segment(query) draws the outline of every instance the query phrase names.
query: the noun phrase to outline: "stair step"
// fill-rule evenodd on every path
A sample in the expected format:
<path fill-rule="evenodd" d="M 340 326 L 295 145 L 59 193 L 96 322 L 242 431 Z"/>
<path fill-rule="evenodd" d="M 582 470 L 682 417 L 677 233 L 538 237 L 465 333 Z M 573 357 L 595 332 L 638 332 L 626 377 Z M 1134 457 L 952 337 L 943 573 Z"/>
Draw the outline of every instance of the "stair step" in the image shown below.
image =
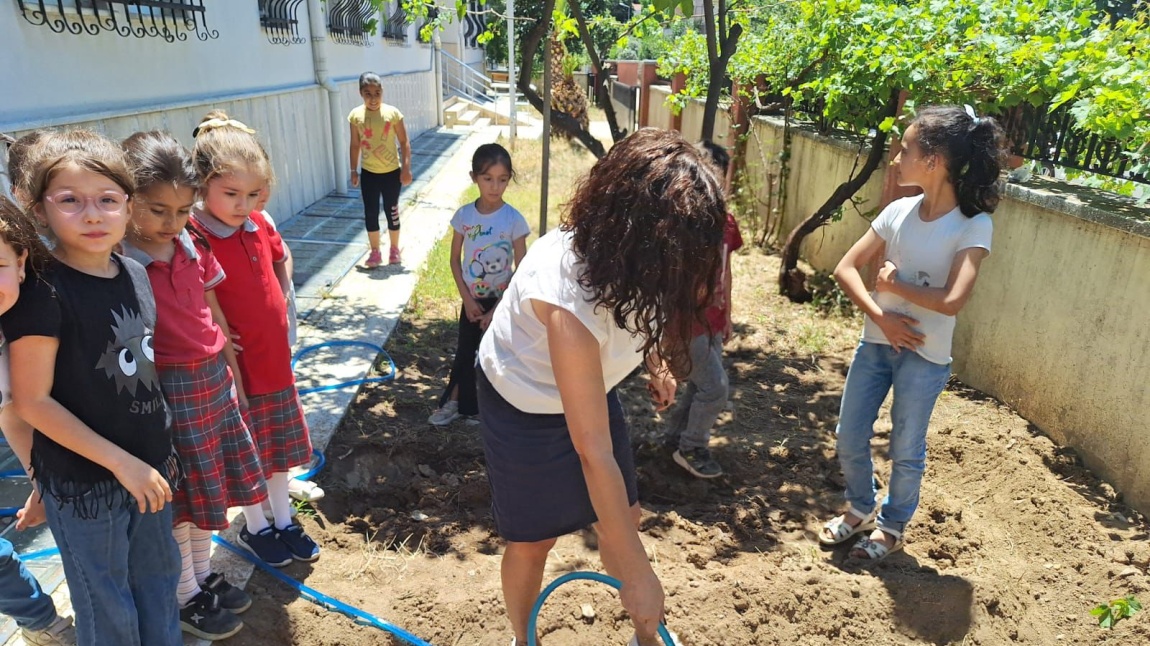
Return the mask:
<path fill-rule="evenodd" d="M 480 118 L 480 112 L 477 110 L 468 110 L 468 111 L 460 115 L 458 122 L 462 125 L 473 125 L 476 120 Z"/>
<path fill-rule="evenodd" d="M 472 124 L 472 127 L 479 129 L 480 128 L 485 128 L 491 125 L 492 121 L 489 117 L 481 117 Z"/>
<path fill-rule="evenodd" d="M 456 102 L 445 109 L 445 115 L 451 113 L 457 116 L 462 114 L 470 110 L 472 106 L 465 101 L 459 100 L 457 98 Z"/>

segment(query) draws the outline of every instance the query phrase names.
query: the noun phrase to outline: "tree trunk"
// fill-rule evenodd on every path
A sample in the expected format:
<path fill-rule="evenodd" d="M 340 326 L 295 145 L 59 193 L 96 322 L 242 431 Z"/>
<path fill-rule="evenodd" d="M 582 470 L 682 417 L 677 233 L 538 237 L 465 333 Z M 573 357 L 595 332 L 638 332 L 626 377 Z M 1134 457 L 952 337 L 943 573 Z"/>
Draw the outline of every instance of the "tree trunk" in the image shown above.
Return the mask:
<path fill-rule="evenodd" d="M 575 0 L 568 5 L 577 23 L 579 34 L 588 54 L 594 72 L 593 95 L 597 103 L 604 111 L 612 137 L 612 141 L 617 142 L 626 137 L 627 133 L 618 126 L 618 119 L 609 95 L 606 75 L 602 63 L 602 58 L 596 50 L 578 0 Z"/>
<path fill-rule="evenodd" d="M 537 21 L 521 42 L 521 74 L 517 80 L 518 89 L 522 92 L 532 106 L 542 113 L 544 105 L 543 99 L 530 87 L 535 55 L 541 43 L 550 30 L 551 24 L 550 17 L 554 10 L 555 0 L 544 0 L 542 15 L 548 18 Z M 551 110 L 552 126 L 558 128 L 579 141 L 598 158 L 602 158 L 606 152 L 602 144 L 572 116 L 561 111 Z"/>
<path fill-rule="evenodd" d="M 786 296 L 793 302 L 808 302 L 812 297 L 806 286 L 806 275 L 797 266 L 801 244 L 808 235 L 824 225 L 842 205 L 859 191 L 866 183 L 884 158 L 888 133 L 877 128 L 867 159 L 862 168 L 858 173 L 839 185 L 828 199 L 812 214 L 791 231 L 785 242 L 782 253 L 782 262 L 778 278 L 780 294 Z M 881 123 L 885 118 L 895 116 L 897 112 L 899 94 L 897 90 L 892 92 L 875 123 Z"/>
<path fill-rule="evenodd" d="M 708 45 L 708 68 L 709 76 L 700 137 L 704 140 L 713 140 L 714 130 L 719 102 L 726 79 L 726 70 L 730 60 L 736 50 L 738 40 L 742 32 L 742 25 L 736 23 L 727 28 L 728 9 L 725 2 L 720 1 L 717 26 L 712 0 L 705 0 L 704 5 L 704 14 Z"/>

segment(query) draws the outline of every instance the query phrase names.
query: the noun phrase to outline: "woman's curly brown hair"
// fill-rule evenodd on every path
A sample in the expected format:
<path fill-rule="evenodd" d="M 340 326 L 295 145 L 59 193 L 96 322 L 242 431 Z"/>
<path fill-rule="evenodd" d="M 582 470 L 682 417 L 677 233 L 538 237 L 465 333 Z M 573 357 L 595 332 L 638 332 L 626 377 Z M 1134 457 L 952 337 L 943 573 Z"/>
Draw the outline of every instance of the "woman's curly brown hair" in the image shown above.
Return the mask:
<path fill-rule="evenodd" d="M 580 182 L 567 208 L 563 229 L 573 232 L 573 249 L 585 265 L 579 283 L 593 295 L 593 300 L 610 311 L 617 325 L 642 337 L 644 354 L 655 349 L 678 376 L 691 369 L 687 349 L 695 323 L 706 325 L 703 313 L 712 299 L 719 267 L 726 212 L 722 179 L 706 155 L 675 132 L 645 127 L 615 145 Z"/>

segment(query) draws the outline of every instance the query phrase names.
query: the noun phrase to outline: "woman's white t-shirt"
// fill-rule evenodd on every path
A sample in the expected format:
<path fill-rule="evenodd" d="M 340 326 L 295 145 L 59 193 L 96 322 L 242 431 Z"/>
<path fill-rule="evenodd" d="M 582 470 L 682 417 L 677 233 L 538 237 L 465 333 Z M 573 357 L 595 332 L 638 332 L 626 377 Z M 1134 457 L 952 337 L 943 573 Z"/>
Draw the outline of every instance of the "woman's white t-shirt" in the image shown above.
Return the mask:
<path fill-rule="evenodd" d="M 896 200 L 887 206 L 872 224 L 872 228 L 886 243 L 884 260 L 890 260 L 898 269 L 898 279 L 918 286 L 941 288 L 946 285 L 954 259 L 959 251 L 969 248 L 991 249 L 993 223 L 989 215 L 983 212 L 969 219 L 957 208 L 931 222 L 923 222 L 919 210 L 923 195 Z M 919 355 L 931 362 L 944 365 L 950 363 L 955 317 L 921 307 L 889 292 L 872 292 L 872 297 L 882 310 L 900 313 L 919 321 L 917 328 L 925 337 L 924 343 L 916 350 Z M 862 341 L 890 345 L 880 327 L 867 316 Z"/>
<path fill-rule="evenodd" d="M 534 414 L 555 414 L 564 412 L 551 364 L 546 327 L 536 318 L 530 301 L 535 300 L 547 303 L 571 312 L 588 329 L 598 342 L 604 381 L 604 394 L 620 382 L 642 362 L 642 339 L 617 326 L 607 310 L 589 301 L 589 293 L 578 283 L 583 264 L 572 250 L 572 233 L 557 228 L 538 239 L 530 248 L 522 263 L 517 269 L 494 314 L 490 325 L 482 339 L 478 353 L 478 365 L 501 396 L 521 411 Z"/>

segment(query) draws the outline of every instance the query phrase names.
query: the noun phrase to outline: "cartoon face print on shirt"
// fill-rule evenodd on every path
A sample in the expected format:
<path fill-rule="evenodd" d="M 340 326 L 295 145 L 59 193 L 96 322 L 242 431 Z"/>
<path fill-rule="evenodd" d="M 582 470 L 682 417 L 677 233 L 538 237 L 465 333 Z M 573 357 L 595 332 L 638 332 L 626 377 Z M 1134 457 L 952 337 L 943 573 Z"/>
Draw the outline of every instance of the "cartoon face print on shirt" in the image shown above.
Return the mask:
<path fill-rule="evenodd" d="M 505 289 L 512 276 L 512 265 L 513 251 L 509 242 L 499 241 L 476 250 L 468 269 L 471 276 L 477 280 L 472 284 L 474 297 L 481 298 L 492 295 L 490 291 L 500 292 Z M 480 283 L 484 288 L 485 294 L 478 293 Z"/>
<path fill-rule="evenodd" d="M 112 327 L 114 341 L 110 341 L 107 348 L 95 367 L 104 371 L 107 378 L 114 380 L 118 392 L 127 391 L 132 397 L 138 397 L 140 385 L 153 393 L 159 393 L 160 387 L 154 363 L 152 331 L 147 328 L 141 316 L 137 313 L 122 307 L 120 312 L 112 312 L 114 323 Z"/>

